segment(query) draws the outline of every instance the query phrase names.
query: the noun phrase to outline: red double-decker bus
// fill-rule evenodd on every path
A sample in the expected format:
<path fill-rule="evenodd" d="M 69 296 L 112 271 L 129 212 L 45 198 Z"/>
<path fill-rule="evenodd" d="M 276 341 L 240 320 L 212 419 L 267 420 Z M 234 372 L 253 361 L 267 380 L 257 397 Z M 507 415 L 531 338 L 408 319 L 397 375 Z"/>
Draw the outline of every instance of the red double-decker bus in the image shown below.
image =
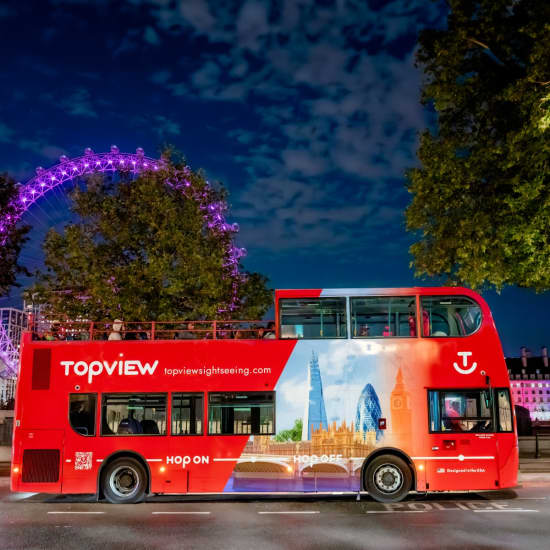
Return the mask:
<path fill-rule="evenodd" d="M 401 288 L 397 289 L 280 290 L 275 293 L 276 323 L 237 321 L 166 323 L 50 323 L 45 340 L 39 326 L 23 335 L 16 403 L 11 482 L 12 490 L 53 493 L 93 493 L 116 503 L 137 502 L 149 494 L 248 492 L 367 492 L 376 500 L 386 502 L 402 500 L 409 491 L 490 490 L 517 485 L 518 448 L 506 366 L 497 332 L 488 306 L 479 295 L 465 288 Z"/>

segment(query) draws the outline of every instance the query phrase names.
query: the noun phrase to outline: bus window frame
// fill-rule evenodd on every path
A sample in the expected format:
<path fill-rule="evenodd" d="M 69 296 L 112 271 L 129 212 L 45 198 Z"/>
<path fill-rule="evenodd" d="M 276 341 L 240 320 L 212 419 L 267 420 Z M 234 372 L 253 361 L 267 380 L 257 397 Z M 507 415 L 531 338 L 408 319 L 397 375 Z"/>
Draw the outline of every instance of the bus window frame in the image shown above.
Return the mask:
<path fill-rule="evenodd" d="M 67 419 L 72 431 L 78 435 L 82 437 L 96 437 L 100 434 L 97 433 L 99 424 L 97 423 L 98 403 L 99 403 L 98 396 L 98 392 L 85 392 L 81 393 L 77 392 L 69 392 L 68 395 Z M 75 430 L 72 424 L 70 417 L 70 413 L 71 395 L 94 395 L 96 399 L 95 400 L 94 423 L 94 434 L 83 434 Z"/>
<path fill-rule="evenodd" d="M 383 340 L 394 339 L 398 339 L 413 340 L 420 337 L 420 326 L 418 322 L 419 316 L 419 311 L 420 297 L 418 294 L 408 295 L 382 294 L 378 294 L 372 295 L 357 296 L 353 295 L 347 296 L 348 312 L 349 340 L 372 340 L 379 339 Z M 410 298 L 415 300 L 414 315 L 415 313 L 416 332 L 416 336 L 399 336 L 395 335 L 391 336 L 353 336 L 352 323 L 353 322 L 352 315 L 352 299 L 367 299 L 371 298 Z"/>
<path fill-rule="evenodd" d="M 204 420 L 205 410 L 205 402 L 207 398 L 207 392 L 202 391 L 171 391 L 169 400 L 170 404 L 170 430 L 168 435 L 168 421 L 167 424 L 167 435 L 178 437 L 202 437 L 207 435 L 206 424 Z M 177 434 L 173 433 L 172 427 L 173 417 L 172 419 L 173 409 L 173 403 L 174 395 L 184 395 L 201 396 L 203 400 L 202 407 L 202 413 L 203 417 L 202 422 L 202 428 L 201 433 L 193 434 L 187 434 L 183 433 Z"/>
<path fill-rule="evenodd" d="M 207 424 L 204 433 L 209 436 L 216 437 L 232 437 L 237 436 L 250 438 L 252 436 L 268 436 L 270 437 L 276 435 L 276 390 L 268 390 L 264 391 L 260 390 L 250 390 L 252 391 L 243 390 L 239 391 L 231 390 L 229 391 L 208 391 L 206 401 Z M 209 414 L 210 410 L 210 394 L 223 394 L 225 393 L 232 393 L 239 394 L 237 393 L 258 394 L 273 394 L 273 432 L 268 434 L 255 434 L 253 433 L 247 434 L 229 433 L 231 434 L 215 433 L 210 433 L 210 418 Z"/>
<path fill-rule="evenodd" d="M 499 387 L 493 389 L 493 398 L 495 413 L 497 424 L 498 429 L 496 433 L 514 433 L 514 420 L 515 416 L 514 409 L 514 405 L 512 400 L 510 388 L 506 387 Z M 501 424 L 500 421 L 500 409 L 498 406 L 498 391 L 503 391 L 507 393 L 508 400 L 508 404 L 510 408 L 511 430 L 504 430 L 500 429 Z"/>
<path fill-rule="evenodd" d="M 422 320 L 420 325 L 420 335 L 422 338 L 435 339 L 443 339 L 448 338 L 452 339 L 457 338 L 468 338 L 478 333 L 481 329 L 484 323 L 485 319 L 481 305 L 478 301 L 471 297 L 464 294 L 418 294 L 419 319 L 420 317 L 422 319 L 422 312 L 424 311 L 422 303 L 422 298 L 465 298 L 469 300 L 479 308 L 480 316 L 480 321 L 478 326 L 474 332 L 466 335 L 446 335 L 444 336 L 424 335 L 424 325 Z"/>
<path fill-rule="evenodd" d="M 277 301 L 277 327 L 276 338 L 282 340 L 295 340 L 299 341 L 304 340 L 341 340 L 350 339 L 350 308 L 350 297 L 346 295 L 344 296 L 338 296 L 296 297 L 289 297 L 279 298 Z M 322 336 L 316 337 L 282 337 L 282 329 L 283 325 L 282 320 L 283 313 L 282 302 L 289 300 L 324 300 L 322 299 L 331 300 L 337 300 L 335 299 L 344 300 L 344 319 L 347 324 L 346 327 L 345 335 L 341 336 L 336 336 L 326 337 Z"/>
<path fill-rule="evenodd" d="M 512 402 L 509 388 L 505 387 L 500 387 L 492 388 L 492 401 L 491 420 L 493 424 L 493 431 L 468 431 L 454 432 L 450 430 L 431 430 L 430 392 L 446 393 L 455 392 L 460 393 L 489 391 L 489 388 L 477 388 L 427 388 L 426 394 L 427 400 L 428 434 L 443 434 L 448 435 L 453 434 L 460 435 L 486 433 L 486 434 L 515 433 L 514 426 L 514 415 Z M 497 407 L 497 391 L 507 391 L 510 408 L 512 428 L 511 430 L 500 430 L 500 416 Z M 457 420 L 469 421 L 484 420 L 484 417 L 469 418 L 467 417 L 457 417 Z M 438 399 L 440 412 L 440 426 L 442 421 L 441 412 L 441 395 L 438 395 Z"/>
<path fill-rule="evenodd" d="M 153 392 L 149 393 L 145 392 L 119 392 L 106 392 L 101 394 L 100 421 L 100 437 L 121 437 L 125 438 L 132 437 L 164 437 L 170 435 L 169 428 L 170 428 L 168 420 L 172 416 L 168 417 L 169 409 L 169 398 L 170 392 Z M 157 434 L 147 434 L 143 433 L 139 434 L 120 434 L 116 433 L 110 434 L 103 434 L 103 419 L 104 401 L 106 396 L 117 395 L 130 395 L 128 394 L 164 395 L 166 400 L 165 410 L 166 418 L 166 429 L 164 434 L 161 433 Z"/>

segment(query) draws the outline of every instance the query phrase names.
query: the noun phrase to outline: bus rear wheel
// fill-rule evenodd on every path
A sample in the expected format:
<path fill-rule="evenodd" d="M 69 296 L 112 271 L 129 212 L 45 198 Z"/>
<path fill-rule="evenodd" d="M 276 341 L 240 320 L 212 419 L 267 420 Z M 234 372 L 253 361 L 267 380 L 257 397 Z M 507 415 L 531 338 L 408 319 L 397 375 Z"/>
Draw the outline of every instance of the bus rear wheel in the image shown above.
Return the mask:
<path fill-rule="evenodd" d="M 128 457 L 124 457 L 115 460 L 107 466 L 102 476 L 102 487 L 105 498 L 112 503 L 135 503 L 140 502 L 144 498 L 147 485 L 147 474 L 142 464 L 136 459 Z"/>
<path fill-rule="evenodd" d="M 382 455 L 377 457 L 367 466 L 364 476 L 364 484 L 370 496 L 379 502 L 398 502 L 404 499 L 410 490 L 412 482 L 412 473 L 410 468 L 406 462 L 398 456 L 392 455 Z"/>

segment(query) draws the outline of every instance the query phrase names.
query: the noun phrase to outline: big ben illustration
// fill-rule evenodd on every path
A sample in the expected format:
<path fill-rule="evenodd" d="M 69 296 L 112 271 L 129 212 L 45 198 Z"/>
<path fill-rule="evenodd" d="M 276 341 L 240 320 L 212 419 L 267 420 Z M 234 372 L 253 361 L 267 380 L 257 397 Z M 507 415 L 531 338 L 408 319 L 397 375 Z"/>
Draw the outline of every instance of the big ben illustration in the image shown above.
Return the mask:
<path fill-rule="evenodd" d="M 402 374 L 400 367 L 397 373 L 395 385 L 391 393 L 390 399 L 391 417 L 391 423 L 390 428 L 396 446 L 410 453 L 412 450 L 412 423 L 410 395 L 405 386 Z"/>

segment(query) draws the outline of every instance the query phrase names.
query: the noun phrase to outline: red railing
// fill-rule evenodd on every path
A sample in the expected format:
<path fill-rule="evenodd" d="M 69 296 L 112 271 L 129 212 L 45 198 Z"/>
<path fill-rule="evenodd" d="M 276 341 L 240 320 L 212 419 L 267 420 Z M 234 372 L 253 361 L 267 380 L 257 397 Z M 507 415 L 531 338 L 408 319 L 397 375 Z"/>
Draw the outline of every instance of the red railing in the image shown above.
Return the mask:
<path fill-rule="evenodd" d="M 58 317 L 32 319 L 29 324 L 33 340 L 59 341 L 122 340 L 191 340 L 214 339 L 270 339 L 275 338 L 275 323 L 271 321 L 248 320 L 188 321 L 176 321 L 126 322 L 117 320 L 111 321 L 95 321 L 62 319 Z"/>

